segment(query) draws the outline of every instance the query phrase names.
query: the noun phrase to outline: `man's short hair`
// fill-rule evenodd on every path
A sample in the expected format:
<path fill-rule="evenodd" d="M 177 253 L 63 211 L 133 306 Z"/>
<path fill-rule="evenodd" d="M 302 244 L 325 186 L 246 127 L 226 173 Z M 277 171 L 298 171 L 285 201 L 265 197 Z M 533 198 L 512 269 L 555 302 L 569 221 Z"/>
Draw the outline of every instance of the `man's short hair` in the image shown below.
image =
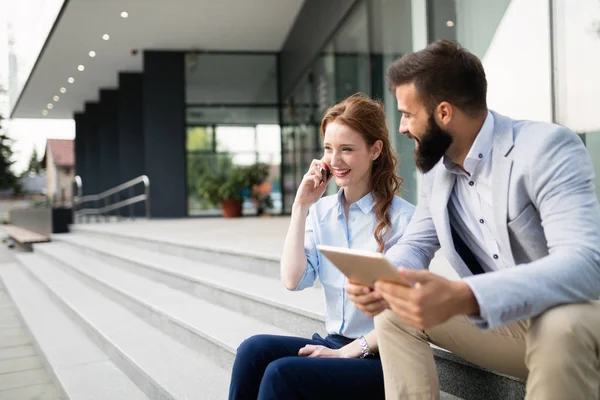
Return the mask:
<path fill-rule="evenodd" d="M 428 45 L 425 49 L 415 52 L 409 53 L 397 59 L 389 68 L 387 72 L 390 90 L 395 91 L 396 87 L 406 84 L 414 83 L 421 100 L 431 113 L 439 103 L 446 101 L 462 110 L 470 115 L 479 115 L 487 109 L 486 97 L 487 89 L 487 82 L 483 66 L 479 58 L 460 46 L 457 42 L 446 40 L 440 40 Z"/>

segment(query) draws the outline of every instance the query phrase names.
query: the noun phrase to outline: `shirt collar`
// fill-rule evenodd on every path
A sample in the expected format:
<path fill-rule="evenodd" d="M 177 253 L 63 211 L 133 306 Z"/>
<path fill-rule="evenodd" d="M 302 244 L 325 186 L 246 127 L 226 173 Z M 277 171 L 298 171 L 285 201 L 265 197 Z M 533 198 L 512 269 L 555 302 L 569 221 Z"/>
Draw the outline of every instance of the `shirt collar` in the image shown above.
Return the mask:
<path fill-rule="evenodd" d="M 368 214 L 373 209 L 374 205 L 374 200 L 371 192 L 369 192 L 355 203 L 363 213 Z M 337 194 L 338 215 L 341 215 L 343 213 L 344 195 L 344 191 L 341 187 Z"/>
<path fill-rule="evenodd" d="M 482 127 L 476 137 L 464 161 L 464 168 L 471 176 L 478 164 L 489 156 L 492 150 L 493 144 L 494 118 L 492 113 L 488 111 L 486 118 Z M 461 171 L 450 159 L 444 156 L 443 162 L 447 170 L 454 173 Z"/>

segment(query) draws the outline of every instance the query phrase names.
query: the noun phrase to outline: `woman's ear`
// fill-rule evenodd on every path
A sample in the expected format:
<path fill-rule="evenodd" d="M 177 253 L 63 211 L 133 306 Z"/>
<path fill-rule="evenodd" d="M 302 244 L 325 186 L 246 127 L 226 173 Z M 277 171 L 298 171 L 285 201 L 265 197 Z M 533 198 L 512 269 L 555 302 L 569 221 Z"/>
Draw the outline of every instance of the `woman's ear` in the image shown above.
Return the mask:
<path fill-rule="evenodd" d="M 372 153 L 372 160 L 375 161 L 380 155 L 382 151 L 383 146 L 383 142 L 381 140 L 377 140 L 373 145 L 371 149 Z"/>

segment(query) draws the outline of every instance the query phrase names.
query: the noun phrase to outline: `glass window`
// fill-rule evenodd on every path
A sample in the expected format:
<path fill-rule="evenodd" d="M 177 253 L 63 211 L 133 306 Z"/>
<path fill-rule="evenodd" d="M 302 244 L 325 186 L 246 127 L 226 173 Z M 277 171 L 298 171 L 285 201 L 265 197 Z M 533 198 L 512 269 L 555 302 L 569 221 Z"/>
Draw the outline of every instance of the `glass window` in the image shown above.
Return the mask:
<path fill-rule="evenodd" d="M 228 152 L 233 153 L 246 152 L 250 152 L 254 153 L 256 150 L 255 135 L 255 131 L 254 127 L 242 127 L 218 126 L 216 130 L 216 147 L 218 152 Z"/>
<path fill-rule="evenodd" d="M 425 0 L 399 0 L 395 1 L 377 0 L 370 1 L 371 9 L 370 13 L 371 17 L 370 29 L 373 49 L 371 57 L 372 72 L 372 96 L 381 98 L 384 104 L 391 142 L 399 158 L 399 174 L 404 180 L 401 192 L 402 197 L 415 204 L 418 197 L 418 179 L 416 169 L 412 155 L 415 145 L 413 141 L 398 133 L 400 118 L 394 94 L 388 90 L 386 75 L 387 69 L 392 62 L 399 57 L 414 50 L 418 50 L 426 46 L 427 41 Z"/>
<path fill-rule="evenodd" d="M 191 152 L 200 151 L 209 151 L 213 149 L 214 137 L 214 131 L 212 127 L 200 126 L 192 126 L 187 128 L 187 134 L 186 147 L 187 151 Z"/>
<path fill-rule="evenodd" d="M 200 192 L 202 177 L 212 173 L 223 174 L 234 166 L 248 167 L 258 162 L 265 162 L 269 168 L 268 182 L 261 186 L 260 191 L 270 190 L 274 206 L 268 212 L 281 213 L 281 187 L 279 183 L 281 163 L 281 139 L 280 134 L 277 83 L 277 59 L 275 54 L 231 54 L 187 53 L 186 58 L 186 120 L 188 127 L 187 153 L 188 191 L 188 211 L 190 215 L 220 215 L 220 209 L 204 201 Z M 243 214 L 256 214 L 256 203 L 250 197 L 250 189 L 246 189 Z"/>

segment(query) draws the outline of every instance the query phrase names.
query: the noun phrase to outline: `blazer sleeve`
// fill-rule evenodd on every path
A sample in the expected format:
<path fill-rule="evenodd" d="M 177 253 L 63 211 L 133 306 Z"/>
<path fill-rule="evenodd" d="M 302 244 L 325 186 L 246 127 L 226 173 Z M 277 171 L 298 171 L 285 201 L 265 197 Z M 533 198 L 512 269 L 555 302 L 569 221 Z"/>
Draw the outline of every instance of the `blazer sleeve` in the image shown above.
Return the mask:
<path fill-rule="evenodd" d="M 429 209 L 429 196 L 431 192 L 431 180 L 436 169 L 433 169 L 430 173 L 424 176 L 421 186 L 418 203 L 414 213 L 401 238 L 385 253 L 385 257 L 396 267 L 405 267 L 415 269 L 427 269 L 436 252 L 440 246 L 436 230 Z"/>
<path fill-rule="evenodd" d="M 543 230 L 548 246 L 548 255 L 535 261 L 512 268 L 465 278 L 478 301 L 481 311 L 478 325 L 484 329 L 493 329 L 505 324 L 539 315 L 549 308 L 560 304 L 582 302 L 598 298 L 600 291 L 600 210 L 593 183 L 594 172 L 587 150 L 578 136 L 570 130 L 560 127 L 545 137 L 539 145 L 533 146 L 526 178 L 526 185 L 533 204 L 539 213 Z"/>

